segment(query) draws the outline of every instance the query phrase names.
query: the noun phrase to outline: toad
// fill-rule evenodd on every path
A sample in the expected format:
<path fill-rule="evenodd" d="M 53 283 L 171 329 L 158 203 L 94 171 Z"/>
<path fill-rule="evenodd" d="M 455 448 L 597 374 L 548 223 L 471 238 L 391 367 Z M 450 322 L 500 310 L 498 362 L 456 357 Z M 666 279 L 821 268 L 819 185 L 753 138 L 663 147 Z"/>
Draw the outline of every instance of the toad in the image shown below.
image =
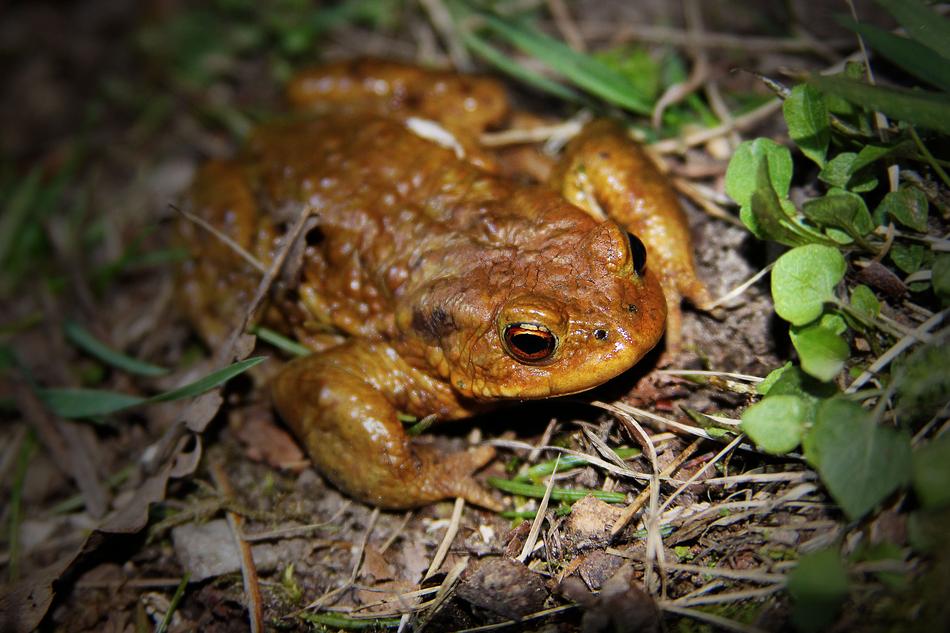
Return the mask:
<path fill-rule="evenodd" d="M 502 402 L 558 396 L 588 390 L 629 369 L 658 343 L 669 319 L 671 337 L 678 335 L 681 297 L 702 305 L 708 298 L 695 273 L 687 224 L 670 186 L 620 126 L 604 119 L 591 122 L 566 148 L 546 183 L 531 184 L 523 176 L 504 173 L 500 160 L 478 145 L 479 134 L 504 122 L 510 111 L 503 87 L 494 80 L 379 61 L 364 60 L 327 65 L 301 74 L 288 85 L 294 114 L 256 129 L 236 159 L 211 161 L 199 169 L 187 205 L 218 234 L 183 219 L 178 229 L 192 256 L 182 271 L 180 292 L 187 314 L 208 344 L 220 343 L 240 315 L 299 213 L 309 214 L 306 228 L 270 294 L 262 322 L 309 347 L 314 353 L 287 363 L 270 383 L 274 405 L 323 475 L 351 497 L 385 508 L 409 508 L 456 496 L 491 509 L 500 505 L 471 475 L 494 456 L 491 446 L 446 454 L 407 436 L 400 413 L 449 420 L 465 418 Z"/>

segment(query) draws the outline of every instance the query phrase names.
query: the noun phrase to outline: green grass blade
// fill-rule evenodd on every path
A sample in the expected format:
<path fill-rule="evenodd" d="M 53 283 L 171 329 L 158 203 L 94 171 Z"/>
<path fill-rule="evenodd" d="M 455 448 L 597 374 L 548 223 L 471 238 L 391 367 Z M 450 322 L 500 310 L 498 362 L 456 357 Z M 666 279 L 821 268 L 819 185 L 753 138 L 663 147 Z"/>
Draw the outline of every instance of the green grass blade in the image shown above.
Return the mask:
<path fill-rule="evenodd" d="M 84 351 L 109 365 L 136 375 L 149 376 L 160 376 L 169 373 L 168 369 L 133 358 L 109 347 L 75 322 L 67 321 L 64 326 L 65 334 L 68 340 Z"/>
<path fill-rule="evenodd" d="M 273 330 L 259 326 L 252 328 L 252 332 L 262 340 L 288 353 L 301 357 L 310 355 L 314 351 L 292 340 Z"/>
<path fill-rule="evenodd" d="M 539 480 L 555 472 L 555 465 L 557 468 L 557 472 L 563 472 L 590 463 L 587 458 L 579 455 L 568 455 L 561 455 L 559 460 L 550 460 L 534 465 L 525 472 L 523 476 L 516 477 L 513 481 L 518 481 L 526 483 Z M 612 449 L 617 456 L 624 460 L 641 454 L 641 449 L 637 448 L 620 447 Z"/>
<path fill-rule="evenodd" d="M 919 79 L 945 91 L 950 91 L 950 64 L 935 63 L 933 50 L 913 40 L 898 36 L 872 25 L 859 23 L 847 18 L 842 18 L 838 21 L 844 26 L 856 32 L 875 50 L 895 64 Z"/>
<path fill-rule="evenodd" d="M 882 112 L 891 118 L 945 133 L 950 135 L 950 100 L 948 96 L 937 93 L 871 86 L 866 83 L 840 77 L 832 77 L 813 75 L 807 82 L 826 93 L 838 96 L 857 105 Z"/>
<path fill-rule="evenodd" d="M 122 393 L 100 390 L 76 388 L 51 388 L 39 390 L 39 394 L 43 402 L 51 412 L 58 416 L 66 418 L 94 418 L 139 405 L 145 402 L 145 398 Z"/>
<path fill-rule="evenodd" d="M 583 89 L 611 103 L 640 114 L 649 114 L 652 110 L 652 106 L 621 73 L 592 57 L 575 51 L 565 44 L 538 31 L 516 26 L 490 15 L 483 15 L 486 25 L 496 34 L 509 42 L 523 52 L 536 58 Z"/>
<path fill-rule="evenodd" d="M 199 395 L 221 385 L 236 376 L 266 360 L 267 356 L 257 356 L 235 363 L 179 388 L 150 397 L 146 402 L 151 403 L 171 401 Z"/>
<path fill-rule="evenodd" d="M 199 395 L 220 385 L 232 378 L 267 359 L 267 357 L 261 356 L 241 361 L 212 373 L 184 386 L 146 398 L 123 393 L 92 389 L 54 388 L 39 390 L 39 394 L 45 405 L 56 415 L 66 418 L 93 418 L 110 414 L 122 410 L 145 404 L 177 400 Z"/>
<path fill-rule="evenodd" d="M 32 431 L 28 431 L 21 443 L 11 486 L 8 510 L 8 526 L 7 549 L 8 554 L 7 571 L 8 579 L 11 583 L 18 580 L 21 555 L 21 529 L 23 517 L 22 506 L 23 493 L 27 474 L 37 443 L 36 439 Z"/>
<path fill-rule="evenodd" d="M 0 254 L 0 263 L 6 261 L 13 245 L 19 236 L 19 229 L 33 208 L 38 195 L 42 171 L 39 167 L 35 167 L 20 183 L 12 193 L 9 201 L 0 212 Z"/>
<path fill-rule="evenodd" d="M 950 21 L 935 12 L 917 0 L 877 0 L 877 3 L 884 7 L 906 30 L 911 38 L 931 49 L 944 58 L 950 61 Z M 941 60 L 935 59 L 931 61 L 934 66 L 941 64 Z"/>
<path fill-rule="evenodd" d="M 581 101 L 580 95 L 571 89 L 520 64 L 491 45 L 481 37 L 471 32 L 465 32 L 462 36 L 464 44 L 475 53 L 507 74 L 522 82 L 539 90 L 553 95 L 564 100 L 575 102 Z"/>
<path fill-rule="evenodd" d="M 551 490 L 550 498 L 559 501 L 575 502 L 587 496 L 591 496 L 608 503 L 623 503 L 626 499 L 625 493 L 596 490 L 555 488 Z M 530 484 L 517 481 L 494 477 L 489 477 L 487 481 L 492 486 L 502 491 L 521 496 L 536 498 L 543 498 L 547 488 L 543 485 Z"/>
<path fill-rule="evenodd" d="M 187 587 L 190 577 L 190 572 L 186 572 L 182 578 L 171 600 L 164 616 L 155 631 L 155 633 L 166 633 L 171 622 L 174 614 Z"/>

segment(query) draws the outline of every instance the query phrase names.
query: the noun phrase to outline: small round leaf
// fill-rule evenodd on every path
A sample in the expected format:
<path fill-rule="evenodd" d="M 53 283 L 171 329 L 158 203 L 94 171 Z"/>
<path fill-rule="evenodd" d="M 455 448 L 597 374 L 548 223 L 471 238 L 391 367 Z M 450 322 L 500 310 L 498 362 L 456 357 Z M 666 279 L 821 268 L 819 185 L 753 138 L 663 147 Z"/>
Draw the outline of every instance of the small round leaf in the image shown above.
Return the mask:
<path fill-rule="evenodd" d="M 788 148 L 767 138 L 759 138 L 752 141 L 744 141 L 737 148 L 728 166 L 725 178 L 726 192 L 743 208 L 748 207 L 753 193 L 757 188 L 757 167 L 760 157 L 764 156 L 767 160 L 769 176 L 773 188 L 780 200 L 788 195 L 792 174 L 792 159 Z"/>
<path fill-rule="evenodd" d="M 800 443 L 806 416 L 806 405 L 801 397 L 789 395 L 775 395 L 764 399 L 745 410 L 741 418 L 741 428 L 762 450 L 774 454 L 785 454 L 795 449 Z"/>
<path fill-rule="evenodd" d="M 824 303 L 834 300 L 834 289 L 845 273 L 846 265 L 844 258 L 837 249 L 823 245 L 811 244 L 795 248 L 781 256 L 777 261 L 771 275 L 771 288 L 776 311 L 780 317 L 795 325 L 804 325 L 818 318 L 822 312 Z"/>
<path fill-rule="evenodd" d="M 791 327 L 790 336 L 792 343 L 799 355 L 802 369 L 807 373 L 812 376 L 826 382 L 835 378 L 841 370 L 850 353 L 849 347 L 846 341 L 831 329 L 820 324 L 815 324 L 802 327 Z"/>

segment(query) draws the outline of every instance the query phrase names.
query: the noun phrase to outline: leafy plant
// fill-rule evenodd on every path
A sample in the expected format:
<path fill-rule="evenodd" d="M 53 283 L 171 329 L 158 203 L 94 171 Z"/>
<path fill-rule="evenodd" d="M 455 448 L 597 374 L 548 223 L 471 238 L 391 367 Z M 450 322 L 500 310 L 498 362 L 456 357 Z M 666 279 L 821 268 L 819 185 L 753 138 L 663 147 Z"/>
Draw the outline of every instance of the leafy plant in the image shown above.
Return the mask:
<path fill-rule="evenodd" d="M 901 272 L 915 275 L 905 283 L 911 292 L 928 293 L 943 306 L 950 304 L 950 256 L 937 252 L 937 242 L 923 237 L 931 226 L 929 193 L 919 180 L 908 181 L 887 192 L 880 193 L 887 165 L 916 162 L 948 184 L 942 162 L 929 153 L 917 131 L 918 127 L 940 134 L 950 131 L 950 84 L 944 68 L 931 72 L 937 60 L 947 60 L 950 22 L 918 2 L 879 1 L 906 29 L 907 38 L 847 19 L 841 21 L 894 63 L 936 90 L 884 88 L 861 80 L 865 68 L 853 64 L 838 76 L 810 78 L 785 93 L 783 112 L 791 140 L 816 169 L 825 191 L 796 205 L 788 195 L 795 176 L 790 149 L 763 137 L 741 143 L 729 164 L 724 185 L 739 206 L 741 220 L 755 236 L 791 247 L 776 260 L 771 277 L 771 291 L 777 315 L 789 323 L 789 336 L 801 363 L 776 369 L 758 388 L 764 399 L 745 410 L 740 427 L 765 451 L 781 455 L 802 446 L 806 460 L 816 469 L 832 497 L 851 520 L 861 519 L 897 490 L 911 485 L 924 506 L 944 507 L 950 474 L 942 465 L 947 443 L 939 440 L 912 451 L 908 424 L 917 417 L 930 417 L 950 399 L 949 371 L 945 332 L 896 364 L 893 377 L 878 373 L 884 386 L 862 397 L 841 393 L 842 374 L 850 364 L 860 371 L 860 362 L 852 353 L 852 341 L 859 336 L 881 351 L 907 335 L 882 317 L 882 303 L 869 286 L 845 283 L 851 264 L 859 257 L 888 258 Z M 879 111 L 899 122 L 874 134 L 872 122 Z M 893 397 L 893 419 L 904 424 L 884 425 L 884 404 Z M 862 398 L 883 398 L 872 412 L 860 405 Z"/>

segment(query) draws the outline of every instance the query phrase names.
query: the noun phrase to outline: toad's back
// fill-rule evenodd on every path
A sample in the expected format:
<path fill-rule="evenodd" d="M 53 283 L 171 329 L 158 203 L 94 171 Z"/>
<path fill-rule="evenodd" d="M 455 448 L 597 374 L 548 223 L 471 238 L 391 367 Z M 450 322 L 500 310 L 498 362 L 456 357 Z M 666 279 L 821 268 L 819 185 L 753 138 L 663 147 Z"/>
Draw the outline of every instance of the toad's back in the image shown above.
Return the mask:
<path fill-rule="evenodd" d="M 290 275 L 286 275 L 270 316 L 305 342 L 331 330 L 354 336 L 388 339 L 406 353 L 414 342 L 401 335 L 394 318 L 403 310 L 420 325 L 419 309 L 435 286 L 441 286 L 440 297 L 463 297 L 475 290 L 509 294 L 530 285 L 576 285 L 573 295 L 598 295 L 598 289 L 577 276 L 592 264 L 590 251 L 580 249 L 581 242 L 599 223 L 546 187 L 518 185 L 459 158 L 455 152 L 415 135 L 402 121 L 371 114 L 348 114 L 282 122 L 258 129 L 237 160 L 208 163 L 196 181 L 194 200 L 198 213 L 267 265 L 280 246 L 284 231 L 302 211 L 313 215 L 306 229 L 306 244 Z M 208 336 L 218 338 L 220 326 L 249 299 L 256 274 L 226 244 L 207 244 L 200 260 L 210 264 L 195 280 L 200 320 L 207 322 Z M 422 323 L 423 334 L 432 336 L 439 323 Z M 217 286 L 221 293 L 209 294 L 208 286 Z"/>

